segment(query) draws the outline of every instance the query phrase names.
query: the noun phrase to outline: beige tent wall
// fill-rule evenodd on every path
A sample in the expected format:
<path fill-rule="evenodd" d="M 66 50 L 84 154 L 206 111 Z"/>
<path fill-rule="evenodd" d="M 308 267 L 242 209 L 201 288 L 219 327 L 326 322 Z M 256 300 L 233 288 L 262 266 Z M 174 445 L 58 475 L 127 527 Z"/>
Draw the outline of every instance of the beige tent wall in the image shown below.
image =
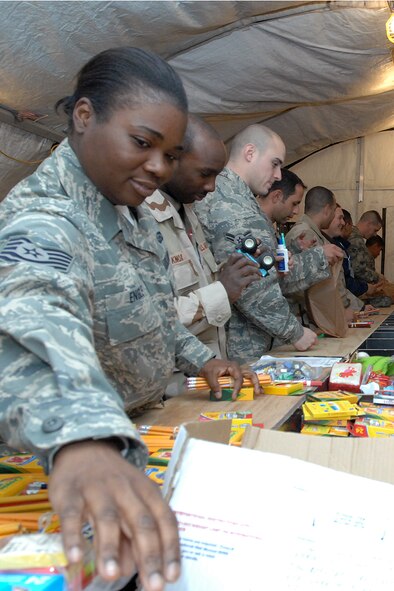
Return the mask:
<path fill-rule="evenodd" d="M 303 181 L 309 188 L 316 185 L 323 185 L 333 190 L 339 203 L 351 213 L 355 222 L 365 210 L 375 209 L 381 213 L 384 207 L 394 207 L 394 131 L 386 131 L 336 145 L 325 149 L 312 155 L 291 168 Z M 387 246 L 385 254 L 385 275 L 394 283 L 394 240 L 387 239 Z M 394 229 L 391 224 L 392 216 L 388 216 L 390 221 L 386 228 L 387 237 L 391 236 Z M 380 272 L 380 259 L 376 263 L 376 268 Z"/>
<path fill-rule="evenodd" d="M 321 185 L 326 186 L 334 191 L 338 201 L 357 218 L 365 211 L 371 209 L 376 209 L 381 212 L 383 207 L 394 206 L 394 131 L 387 131 L 346 142 L 327 148 L 312 155 L 291 168 L 295 173 L 299 175 L 307 186 Z"/>

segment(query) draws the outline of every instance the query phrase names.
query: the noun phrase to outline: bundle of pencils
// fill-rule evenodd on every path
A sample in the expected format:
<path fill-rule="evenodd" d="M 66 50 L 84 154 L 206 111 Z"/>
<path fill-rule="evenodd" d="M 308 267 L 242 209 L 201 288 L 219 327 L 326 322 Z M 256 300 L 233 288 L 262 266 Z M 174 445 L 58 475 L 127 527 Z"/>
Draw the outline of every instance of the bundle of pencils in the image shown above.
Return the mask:
<path fill-rule="evenodd" d="M 30 533 L 44 531 L 48 533 L 56 532 L 60 531 L 60 521 L 57 515 L 53 513 L 44 513 L 37 511 L 26 511 L 16 513 L 12 512 L 8 513 L 2 513 L 0 516 L 0 539 L 7 536 L 18 533 Z M 43 522 L 43 518 L 48 515 L 48 516 Z"/>
<path fill-rule="evenodd" d="M 138 427 L 141 438 L 147 447 L 150 454 L 162 449 L 172 449 L 174 444 L 178 427 L 149 425 L 142 425 Z"/>
<path fill-rule="evenodd" d="M 59 517 L 52 513 L 52 508 L 49 500 L 47 490 L 43 492 L 31 495 L 17 495 L 10 497 L 0 497 L 0 539 L 7 536 L 19 533 L 29 533 L 43 531 L 49 532 L 59 531 L 60 527 Z"/>
<path fill-rule="evenodd" d="M 208 383 L 205 378 L 199 377 L 191 377 L 187 379 L 186 384 L 188 389 L 193 390 L 210 390 L 210 387 Z M 232 388 L 234 384 L 234 379 L 230 376 L 223 376 L 218 378 L 218 381 L 221 388 Z M 261 386 L 272 383 L 271 377 L 266 374 L 257 374 L 258 380 Z M 248 378 L 244 378 L 243 381 L 242 387 L 252 387 L 253 385 L 252 381 Z"/>
<path fill-rule="evenodd" d="M 35 457 L 24 454 L 17 454 L 0 459 L 0 539 L 14 534 L 44 531 L 58 531 L 60 526 L 58 517 L 53 515 L 48 495 L 48 478 L 35 460 Z M 25 465 L 32 468 L 33 473 L 26 473 Z M 1 473 L 2 469 L 6 473 Z"/>

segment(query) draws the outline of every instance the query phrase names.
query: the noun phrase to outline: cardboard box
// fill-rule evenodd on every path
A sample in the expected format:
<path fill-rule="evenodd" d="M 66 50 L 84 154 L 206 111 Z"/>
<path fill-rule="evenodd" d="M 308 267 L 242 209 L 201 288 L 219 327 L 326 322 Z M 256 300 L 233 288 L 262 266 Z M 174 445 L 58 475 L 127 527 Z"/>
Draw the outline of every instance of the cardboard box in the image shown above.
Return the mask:
<path fill-rule="evenodd" d="M 346 438 L 348 439 L 319 437 L 304 437 L 300 434 L 266 430 L 262 429 L 252 428 L 246 430 L 243 442 L 243 447 L 280 454 L 307 461 L 318 465 L 384 482 L 394 484 L 394 439 L 390 438 L 378 439 Z"/>
<path fill-rule="evenodd" d="M 265 586 L 276 591 L 287 590 L 314 589 L 337 590 L 340 586 L 368 591 L 383 588 L 393 579 L 392 543 L 394 532 L 394 517 L 386 511 L 394 492 L 394 438 L 381 439 L 309 437 L 294 433 L 248 428 L 241 448 L 216 444 L 228 442 L 231 421 L 188 423 L 181 427 L 167 474 L 164 491 L 178 518 L 183 563 L 181 579 L 177 583 L 166 586 L 166 591 L 208 591 L 249 589 L 253 591 Z M 353 558 L 349 561 L 349 547 Z"/>

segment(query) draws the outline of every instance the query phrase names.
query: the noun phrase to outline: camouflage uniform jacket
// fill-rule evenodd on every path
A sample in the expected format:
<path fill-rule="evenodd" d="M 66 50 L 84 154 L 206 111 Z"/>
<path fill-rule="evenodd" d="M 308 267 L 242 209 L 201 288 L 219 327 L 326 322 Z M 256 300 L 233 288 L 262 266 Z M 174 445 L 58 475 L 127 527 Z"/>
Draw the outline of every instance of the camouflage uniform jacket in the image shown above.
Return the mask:
<path fill-rule="evenodd" d="M 348 240 L 350 244 L 348 251 L 351 261 L 351 263 L 355 277 L 360 280 L 369 283 L 376 283 L 379 279 L 379 275 L 375 269 L 375 261 L 373 257 L 366 246 L 365 241 L 357 227 L 353 225 L 353 230 Z"/>
<path fill-rule="evenodd" d="M 168 251 L 175 279 L 177 294 L 175 305 L 181 322 L 204 343 L 212 349 L 217 356 L 225 356 L 225 344 L 224 326 L 231 315 L 231 309 L 227 293 L 222 283 L 216 280 L 218 268 L 212 253 L 209 248 L 197 217 L 190 205 L 186 204 L 182 207 L 184 211 L 184 222 L 179 212 L 181 206 L 167 194 L 161 191 L 156 191 L 144 201 L 158 223 Z M 218 327 L 222 328 L 219 335 Z"/>
<path fill-rule="evenodd" d="M 333 242 L 338 246 L 344 250 L 345 256 L 343 262 L 343 266 L 346 285 L 348 290 L 356 296 L 356 297 L 364 295 L 368 289 L 368 283 L 364 281 L 354 278 L 354 272 L 352 266 L 350 257 L 348 251 L 350 244 L 345 238 L 341 237 L 333 238 Z"/>
<path fill-rule="evenodd" d="M 286 236 L 287 247 L 296 252 L 300 252 L 301 250 L 297 242 L 297 238 L 304 233 L 305 240 L 311 240 L 315 239 L 319 245 L 329 244 L 331 241 L 318 227 L 312 219 L 305 213 L 300 220 L 291 229 Z M 361 309 L 364 303 L 360 302 L 360 307 L 357 306 L 356 301 L 346 287 L 345 278 L 342 263 L 337 263 L 335 270 L 337 276 L 336 285 L 344 308 L 356 306 L 354 309 Z"/>
<path fill-rule="evenodd" d="M 298 237 L 303 234 L 306 240 L 316 240 L 316 243 L 320 245 L 328 244 L 329 242 L 315 223 L 307 214 L 304 214 L 289 231 L 286 235 L 286 240 L 287 248 L 294 253 L 303 252 L 297 241 Z"/>
<path fill-rule="evenodd" d="M 174 305 L 174 291 L 168 275 L 169 263 L 156 222 L 139 207 L 128 221 L 95 187 L 84 173 L 74 152 L 66 139 L 52 156 L 43 162 L 35 173 L 17 185 L 0 206 L 0 369 L 2 377 L 2 395 L 0 405 L 0 430 L 9 445 L 30 450 L 48 460 L 58 447 L 71 441 L 112 436 L 135 437 L 135 430 L 124 412 L 119 392 L 130 408 L 159 399 L 176 363 L 187 373 L 195 373 L 213 354 L 178 322 Z"/>
<path fill-rule="evenodd" d="M 292 313 L 279 285 L 278 275 L 275 269 L 271 269 L 267 276 L 247 287 L 233 307 L 232 315 L 227 326 L 227 352 L 229 358 L 244 362 L 257 358 L 272 347 L 276 338 L 275 346 L 281 342 L 295 342 L 300 339 L 303 333 L 303 328 Z M 224 261 L 235 248 L 234 244 L 226 238 L 226 232 L 235 235 L 244 234 L 249 231 L 272 251 L 276 246 L 275 234 L 271 222 L 269 227 L 251 190 L 241 178 L 229 168 L 225 168 L 217 177 L 215 191 L 209 194 L 200 202 L 193 205 L 199 218 L 211 249 L 217 261 Z"/>
<path fill-rule="evenodd" d="M 287 296 L 300 291 L 303 291 L 312 285 L 328 278 L 330 274 L 330 268 L 321 245 L 312 248 L 293 254 L 291 268 L 287 274 L 280 273 L 278 274 L 280 286 L 283 294 Z M 278 239 L 272 222 L 264 212 L 261 212 L 267 234 L 270 238 L 270 241 L 262 242 L 272 253 L 277 247 L 278 243 Z"/>

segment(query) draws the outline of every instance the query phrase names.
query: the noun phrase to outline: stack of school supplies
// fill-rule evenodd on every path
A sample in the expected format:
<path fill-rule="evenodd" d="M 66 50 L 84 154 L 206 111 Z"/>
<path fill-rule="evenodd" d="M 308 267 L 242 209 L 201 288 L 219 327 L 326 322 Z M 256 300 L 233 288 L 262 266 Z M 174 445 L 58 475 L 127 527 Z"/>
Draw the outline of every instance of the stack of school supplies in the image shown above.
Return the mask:
<path fill-rule="evenodd" d="M 361 403 L 360 406 L 365 414 L 362 418 L 357 418 L 352 425 L 349 426 L 352 436 L 359 437 L 385 437 L 394 435 L 394 408 L 384 406 L 380 406 L 372 403 Z"/>
<path fill-rule="evenodd" d="M 205 412 L 200 414 L 199 421 L 224 420 L 231 419 L 231 429 L 229 441 L 230 445 L 240 446 L 247 426 L 252 426 L 253 422 L 253 416 L 251 411 L 231 411 L 229 412 Z"/>
<path fill-rule="evenodd" d="M 48 478 L 44 473 L 42 465 L 36 457 L 30 454 L 14 454 L 0 458 L 0 539 L 15 534 L 43 531 L 50 532 L 59 531 L 60 525 L 59 518 L 53 512 L 48 496 Z"/>
<path fill-rule="evenodd" d="M 344 420 L 337 419 L 337 420 L 326 421 L 322 421 L 318 423 L 304 423 L 301 429 L 301 433 L 307 435 L 326 436 L 330 436 L 345 437 L 349 436 L 348 421 Z"/>
<path fill-rule="evenodd" d="M 358 404 L 362 394 L 357 394 L 340 390 L 336 391 L 313 392 L 307 395 L 307 401 L 311 402 L 326 401 L 349 401 L 347 402 Z"/>
<path fill-rule="evenodd" d="M 147 447 L 149 452 L 148 462 L 145 471 L 146 475 L 153 481 L 160 486 L 163 484 L 166 470 L 171 456 L 177 433 L 179 429 L 178 427 L 147 425 L 142 425 L 138 427 L 141 438 Z"/>
<path fill-rule="evenodd" d="M 363 414 L 363 412 L 358 405 L 348 400 L 344 399 L 342 400 L 321 400 L 313 402 L 305 402 L 302 408 L 303 412 L 303 425 L 300 433 L 310 435 L 349 436 L 348 421 L 349 421 Z"/>
<path fill-rule="evenodd" d="M 351 419 L 358 416 L 360 413 L 360 407 L 346 400 L 334 401 L 327 400 L 329 401 L 309 402 L 304 403 L 302 407 L 305 421 L 341 419 Z"/>

